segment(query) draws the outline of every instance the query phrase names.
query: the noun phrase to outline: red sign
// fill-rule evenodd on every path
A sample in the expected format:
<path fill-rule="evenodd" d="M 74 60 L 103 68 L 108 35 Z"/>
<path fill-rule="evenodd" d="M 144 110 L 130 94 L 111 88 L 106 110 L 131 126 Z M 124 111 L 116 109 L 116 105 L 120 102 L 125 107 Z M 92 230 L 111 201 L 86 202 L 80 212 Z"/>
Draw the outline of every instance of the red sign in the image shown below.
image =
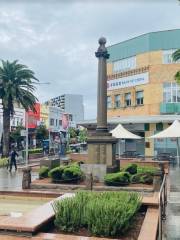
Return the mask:
<path fill-rule="evenodd" d="M 30 110 L 28 111 L 26 117 L 28 114 L 28 128 L 36 128 L 38 123 L 40 120 L 40 105 L 41 104 L 37 103 L 35 105 L 36 112 L 34 112 Z"/>

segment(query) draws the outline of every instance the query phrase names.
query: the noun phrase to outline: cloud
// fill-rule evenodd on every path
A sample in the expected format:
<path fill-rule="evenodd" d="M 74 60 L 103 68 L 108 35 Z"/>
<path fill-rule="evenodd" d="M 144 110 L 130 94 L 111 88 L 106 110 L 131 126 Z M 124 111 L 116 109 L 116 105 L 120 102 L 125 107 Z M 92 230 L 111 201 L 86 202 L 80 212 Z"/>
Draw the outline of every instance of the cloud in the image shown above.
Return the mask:
<path fill-rule="evenodd" d="M 107 46 L 147 32 L 176 28 L 179 28 L 180 17 L 179 13 L 180 7 L 177 1 L 135 1 L 99 1 L 46 1 L 38 1 L 0 1 L 0 46 L 1 58 L 12 60 L 16 59 L 32 68 L 41 82 L 51 82 L 51 85 L 42 85 L 37 88 L 37 93 L 39 100 L 44 101 L 51 97 L 66 93 L 72 93 L 83 94 L 85 105 L 85 114 L 86 118 L 96 118 L 96 112 L 97 72 L 97 60 L 94 54 L 98 46 L 98 38 L 103 35 L 107 38 Z"/>

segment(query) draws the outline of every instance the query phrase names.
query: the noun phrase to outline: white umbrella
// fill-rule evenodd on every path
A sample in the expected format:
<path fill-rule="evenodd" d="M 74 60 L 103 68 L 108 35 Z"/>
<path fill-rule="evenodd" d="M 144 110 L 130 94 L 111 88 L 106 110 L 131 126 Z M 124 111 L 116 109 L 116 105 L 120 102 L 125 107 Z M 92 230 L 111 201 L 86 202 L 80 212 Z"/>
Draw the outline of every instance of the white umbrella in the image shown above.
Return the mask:
<path fill-rule="evenodd" d="M 119 139 L 139 139 L 143 138 L 139 136 L 132 133 L 126 129 L 120 124 L 118 124 L 118 126 L 111 131 L 109 132 L 112 133 L 112 136 Z M 119 142 L 119 157 L 120 155 L 120 140 Z"/>
<path fill-rule="evenodd" d="M 168 128 L 162 131 L 161 132 L 147 138 L 155 139 L 156 138 L 176 138 L 177 140 L 177 158 L 179 161 L 179 143 L 178 138 L 180 138 L 180 122 L 177 120 L 175 120 Z"/>

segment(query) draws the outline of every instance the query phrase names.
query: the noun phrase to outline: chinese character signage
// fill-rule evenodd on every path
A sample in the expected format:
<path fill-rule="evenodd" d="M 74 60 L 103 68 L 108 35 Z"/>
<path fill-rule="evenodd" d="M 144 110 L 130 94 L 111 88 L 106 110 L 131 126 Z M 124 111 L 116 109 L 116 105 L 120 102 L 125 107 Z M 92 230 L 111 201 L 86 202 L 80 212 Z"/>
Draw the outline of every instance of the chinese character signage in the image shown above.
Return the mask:
<path fill-rule="evenodd" d="M 146 73 L 138 74 L 131 76 L 120 78 L 112 80 L 109 80 L 107 83 L 107 90 L 113 90 L 123 88 L 131 87 L 139 85 L 146 84 L 149 82 L 149 75 L 147 71 Z"/>

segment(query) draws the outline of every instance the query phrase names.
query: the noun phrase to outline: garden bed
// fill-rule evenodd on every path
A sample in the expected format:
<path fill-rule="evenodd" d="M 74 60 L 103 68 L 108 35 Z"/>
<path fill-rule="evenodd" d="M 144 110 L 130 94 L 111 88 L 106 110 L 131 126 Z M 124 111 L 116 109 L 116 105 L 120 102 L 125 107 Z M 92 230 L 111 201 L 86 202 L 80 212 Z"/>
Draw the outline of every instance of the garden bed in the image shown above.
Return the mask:
<path fill-rule="evenodd" d="M 158 168 L 150 167 L 140 167 L 135 164 L 131 164 L 126 167 L 119 172 L 116 173 L 106 174 L 104 178 L 104 182 L 100 182 L 94 181 L 90 183 L 91 179 L 85 180 L 84 175 L 80 168 L 77 164 L 69 164 L 71 165 L 57 167 L 53 169 L 49 170 L 49 168 L 44 166 L 41 167 L 39 173 L 39 177 L 44 179 L 36 180 L 31 184 L 31 188 L 36 189 L 58 189 L 63 191 L 66 190 L 91 189 L 98 191 L 119 191 L 121 190 L 147 192 L 153 192 L 155 188 L 159 183 L 157 177 L 159 180 L 161 176 L 161 172 L 159 172 Z"/>
<path fill-rule="evenodd" d="M 48 190 L 52 189 L 56 189 L 64 191 L 64 190 L 67 191 L 67 190 L 72 191 L 80 189 L 84 189 L 85 191 L 87 188 L 85 180 L 78 183 L 52 183 L 52 180 L 49 178 L 45 178 L 43 179 L 38 179 L 34 180 L 31 184 L 31 188 L 34 189 L 48 189 Z M 123 190 L 127 191 L 152 192 L 154 191 L 154 186 L 152 183 L 151 185 L 147 184 L 130 184 L 127 186 L 107 186 L 103 183 L 93 183 L 93 190 L 98 191 L 119 191 Z"/>
<path fill-rule="evenodd" d="M 146 211 L 145 207 L 144 209 L 142 208 L 136 215 L 134 218 L 134 220 L 128 231 L 124 234 L 120 236 L 116 236 L 115 239 L 127 240 L 137 240 L 139 236 L 145 216 L 146 212 Z M 43 231 L 45 232 L 52 233 L 56 235 L 57 237 L 60 236 L 61 236 L 63 240 L 66 236 L 73 240 L 73 236 L 76 236 L 92 238 L 92 240 L 95 239 L 102 239 L 102 238 L 98 237 L 92 237 L 91 235 L 87 229 L 83 228 L 76 232 L 73 232 L 73 235 L 69 235 L 69 234 L 62 231 L 60 231 L 52 224 L 50 228 L 50 229 Z M 111 237 L 107 238 L 108 237 L 104 238 L 104 236 L 103 239 L 114 239 L 114 238 Z"/>
<path fill-rule="evenodd" d="M 64 199 L 63 201 L 57 201 L 53 203 L 53 207 L 55 211 L 55 226 L 54 231 L 60 233 L 72 233 L 75 235 L 89 237 L 93 236 L 98 237 L 115 238 L 126 237 L 122 239 L 137 239 L 144 219 L 146 208 L 141 206 L 141 201 L 142 199 L 138 193 L 116 192 L 109 193 L 109 192 L 98 193 L 96 192 L 88 192 L 77 192 L 73 198 Z"/>

